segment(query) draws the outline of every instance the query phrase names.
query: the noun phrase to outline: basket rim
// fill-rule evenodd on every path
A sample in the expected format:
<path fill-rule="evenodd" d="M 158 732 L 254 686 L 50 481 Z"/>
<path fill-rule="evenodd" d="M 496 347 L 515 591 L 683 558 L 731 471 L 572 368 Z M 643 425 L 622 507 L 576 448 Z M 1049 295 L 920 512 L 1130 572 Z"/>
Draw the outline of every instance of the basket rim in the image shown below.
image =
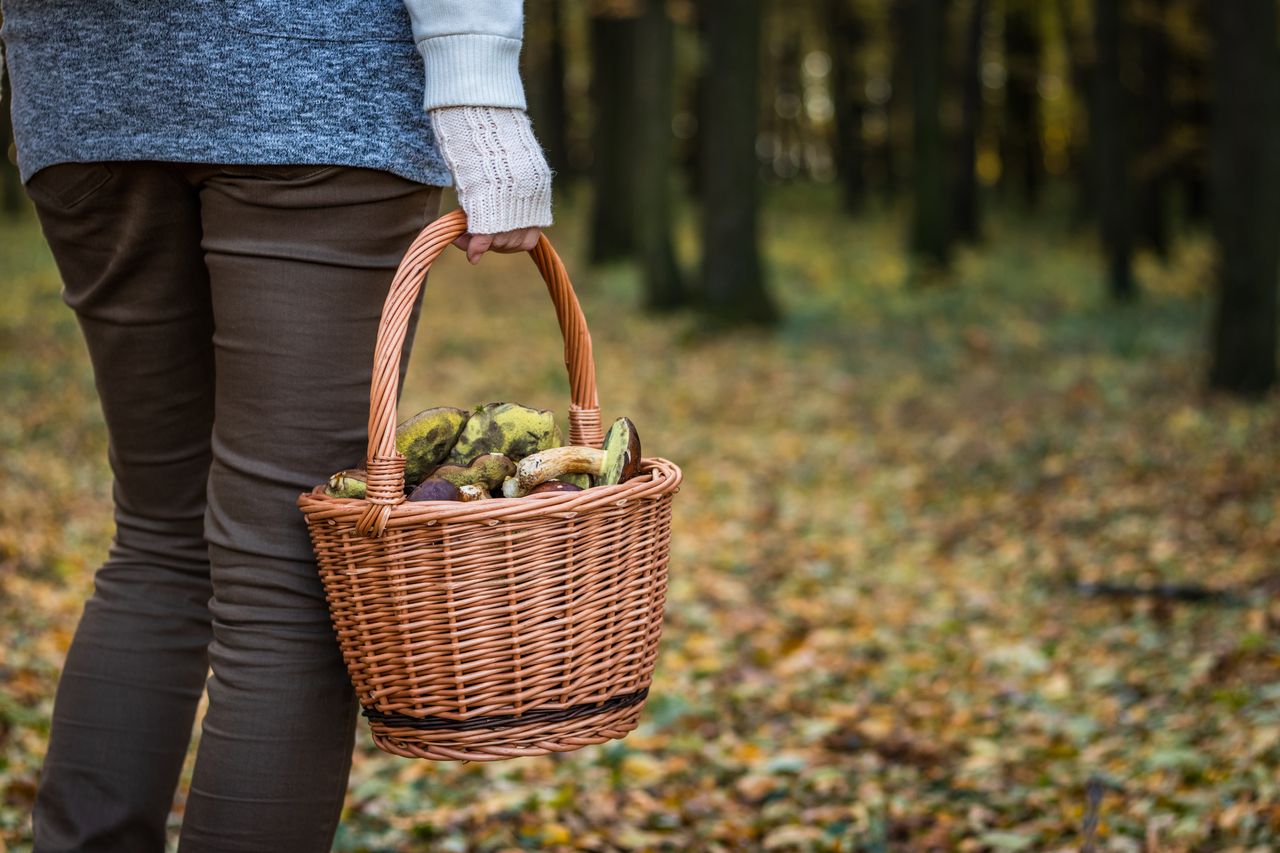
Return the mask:
<path fill-rule="evenodd" d="M 671 495 L 679 491 L 684 474 L 677 465 L 661 457 L 642 458 L 641 474 L 623 483 L 610 486 L 596 486 L 577 492 L 552 492 L 516 498 L 499 497 L 473 502 L 441 501 L 403 501 L 391 506 L 387 527 L 448 522 L 482 522 L 497 523 L 504 520 L 527 520 L 552 515 L 567 519 L 588 511 Z M 297 505 L 305 514 L 309 523 L 355 523 L 370 504 L 367 499 L 339 498 L 324 494 L 325 483 L 299 495 Z"/>

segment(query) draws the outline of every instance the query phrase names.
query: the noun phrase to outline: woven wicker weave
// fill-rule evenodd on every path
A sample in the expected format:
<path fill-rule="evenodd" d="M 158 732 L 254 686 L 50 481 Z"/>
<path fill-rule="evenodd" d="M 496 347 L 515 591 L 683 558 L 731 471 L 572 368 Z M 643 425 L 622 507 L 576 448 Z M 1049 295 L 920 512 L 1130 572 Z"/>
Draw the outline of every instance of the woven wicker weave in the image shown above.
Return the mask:
<path fill-rule="evenodd" d="M 378 333 L 370 407 L 367 500 L 326 497 L 322 485 L 298 498 L 311 536 L 337 636 L 356 691 L 378 747 L 398 755 L 444 760 L 491 760 L 566 751 L 624 736 L 636 726 L 653 672 L 665 601 L 672 498 L 682 480 L 679 467 L 661 458 L 644 459 L 641 475 L 616 486 L 469 503 L 405 501 L 403 460 L 394 447 L 399 360 L 412 307 L 429 265 L 466 229 L 465 215 L 455 210 L 425 228 L 410 247 L 391 285 Z M 544 236 L 531 254 L 548 287 L 562 331 L 571 390 L 570 443 L 601 446 L 602 436 L 590 337 L 576 297 L 560 260 Z"/>

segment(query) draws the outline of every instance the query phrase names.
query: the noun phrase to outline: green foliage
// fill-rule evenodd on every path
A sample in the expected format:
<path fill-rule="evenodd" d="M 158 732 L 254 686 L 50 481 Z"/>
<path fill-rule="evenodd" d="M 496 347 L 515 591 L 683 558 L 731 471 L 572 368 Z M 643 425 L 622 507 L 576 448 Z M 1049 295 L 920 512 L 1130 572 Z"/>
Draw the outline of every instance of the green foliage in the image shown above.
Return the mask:
<path fill-rule="evenodd" d="M 777 195 L 766 209 L 765 254 L 787 320 L 777 333 L 703 337 L 689 317 L 641 318 L 634 281 L 580 275 L 577 283 L 594 336 L 604 417 L 631 416 L 651 453 L 678 460 L 688 478 L 677 502 L 668 615 L 653 693 L 640 729 L 625 740 L 561 756 L 475 766 L 388 758 L 361 739 L 336 850 L 1067 850 L 1081 847 L 1090 778 L 1102 779 L 1098 849 L 1272 849 L 1280 844 L 1280 611 L 1274 601 L 1280 529 L 1280 404 L 1242 405 L 1200 397 L 1208 247 L 1196 238 L 1179 244 L 1167 269 L 1139 263 L 1144 303 L 1119 310 L 1106 306 L 1093 247 L 1041 226 L 993 219 L 985 250 L 958 254 L 950 284 L 912 289 L 896 216 L 851 223 L 831 216 L 827 198 L 800 192 Z M 0 378 L 7 403 L 0 416 L 7 475 L 0 487 L 0 841 L 21 849 L 59 662 L 110 535 L 109 477 L 88 362 L 31 224 L 0 238 Z M 568 401 L 555 316 L 526 258 L 489 256 L 474 270 L 452 252 L 432 274 L 401 413 L 458 401 L 514 398 L 564 414 Z M 1229 603 L 1082 596 L 1078 585 L 1103 581 L 1119 584 L 1200 584 L 1233 593 Z M 573 272 L 583 271 L 572 212 L 553 233 Z M 469 346 L 477 338 L 522 341 L 520 349 Z"/>

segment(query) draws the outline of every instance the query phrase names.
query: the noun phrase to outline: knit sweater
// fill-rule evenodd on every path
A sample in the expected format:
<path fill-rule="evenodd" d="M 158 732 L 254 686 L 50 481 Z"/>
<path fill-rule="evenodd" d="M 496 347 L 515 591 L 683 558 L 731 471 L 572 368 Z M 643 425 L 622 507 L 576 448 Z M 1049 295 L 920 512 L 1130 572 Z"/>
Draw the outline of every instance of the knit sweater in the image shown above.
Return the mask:
<path fill-rule="evenodd" d="M 520 0 L 239 0 L 233 3 L 198 0 L 122 3 L 117 0 L 3 0 L 0 39 L 13 92 L 13 123 L 20 170 L 24 181 L 47 164 L 104 160 L 149 160 L 243 164 L 334 164 L 383 169 L 423 183 L 442 186 L 452 183 L 445 150 L 456 148 L 455 161 L 489 176 L 482 187 L 472 182 L 473 203 L 502 208 L 476 234 L 549 222 L 549 173 L 531 133 L 526 134 L 525 101 L 518 70 L 523 20 Z M 492 118 L 501 128 L 496 152 L 480 132 L 437 142 L 428 110 Z M 525 200 L 519 212 L 499 201 L 504 195 Z"/>

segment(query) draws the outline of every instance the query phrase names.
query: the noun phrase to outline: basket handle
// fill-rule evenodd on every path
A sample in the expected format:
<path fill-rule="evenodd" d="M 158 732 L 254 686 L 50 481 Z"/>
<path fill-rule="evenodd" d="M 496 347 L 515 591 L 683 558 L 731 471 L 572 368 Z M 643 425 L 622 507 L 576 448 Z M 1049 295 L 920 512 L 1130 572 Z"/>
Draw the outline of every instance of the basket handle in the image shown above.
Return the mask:
<path fill-rule="evenodd" d="M 392 507 L 404 501 L 404 458 L 395 448 L 396 411 L 401 354 L 415 300 L 430 267 L 452 242 L 467 231 L 466 213 L 459 209 L 447 213 L 423 228 L 406 252 L 398 268 L 385 301 L 378 331 L 371 388 L 366 465 L 368 503 L 356 527 L 362 535 L 377 537 L 384 531 Z M 603 441 L 591 340 L 587 325 L 565 267 L 544 234 L 530 254 L 544 281 L 555 308 L 564 343 L 564 359 L 570 383 L 571 402 L 569 413 L 571 444 L 599 447 Z"/>

